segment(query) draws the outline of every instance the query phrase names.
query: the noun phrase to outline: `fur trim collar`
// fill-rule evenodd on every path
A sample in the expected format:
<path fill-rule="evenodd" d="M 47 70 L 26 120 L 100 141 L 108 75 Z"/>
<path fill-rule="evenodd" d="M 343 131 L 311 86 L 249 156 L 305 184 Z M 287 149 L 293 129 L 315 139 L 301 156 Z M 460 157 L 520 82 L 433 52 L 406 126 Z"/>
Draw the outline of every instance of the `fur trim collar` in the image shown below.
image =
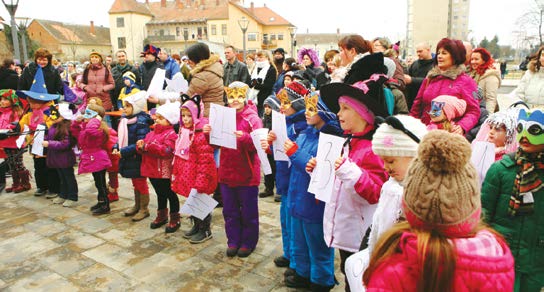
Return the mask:
<path fill-rule="evenodd" d="M 202 71 L 204 71 L 204 69 L 218 62 L 220 58 L 219 57 L 218 55 L 213 55 L 208 59 L 200 61 L 190 72 L 192 76 Z"/>
<path fill-rule="evenodd" d="M 482 80 L 493 76 L 497 78 L 498 78 L 499 82 L 501 81 L 500 73 L 498 70 L 494 69 L 489 69 L 485 71 L 483 75 L 478 75 L 475 71 L 471 71 L 470 74 L 471 78 L 473 78 L 477 83 Z"/>
<path fill-rule="evenodd" d="M 466 70 L 464 65 L 456 65 L 458 66 L 453 66 L 447 70 L 446 71 L 442 71 L 437 67 L 439 66 L 434 66 L 429 72 L 427 75 L 428 79 L 432 79 L 439 76 L 443 76 L 450 79 L 455 80 L 459 75 L 464 74 Z"/>

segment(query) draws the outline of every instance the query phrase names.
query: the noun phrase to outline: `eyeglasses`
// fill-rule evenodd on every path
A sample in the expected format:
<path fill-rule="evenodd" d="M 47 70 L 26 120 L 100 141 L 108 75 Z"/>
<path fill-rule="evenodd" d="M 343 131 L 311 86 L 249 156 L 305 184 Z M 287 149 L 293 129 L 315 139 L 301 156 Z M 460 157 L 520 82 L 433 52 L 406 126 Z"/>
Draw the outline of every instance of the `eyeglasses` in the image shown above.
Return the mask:
<path fill-rule="evenodd" d="M 385 122 L 387 124 L 396 129 L 401 131 L 411 138 L 414 141 L 419 144 L 420 140 L 417 136 L 407 129 L 404 126 L 400 120 L 393 116 L 388 116 L 388 117 L 384 119 L 383 117 L 377 116 L 375 118 L 375 122 L 378 126 L 379 125 Z"/>

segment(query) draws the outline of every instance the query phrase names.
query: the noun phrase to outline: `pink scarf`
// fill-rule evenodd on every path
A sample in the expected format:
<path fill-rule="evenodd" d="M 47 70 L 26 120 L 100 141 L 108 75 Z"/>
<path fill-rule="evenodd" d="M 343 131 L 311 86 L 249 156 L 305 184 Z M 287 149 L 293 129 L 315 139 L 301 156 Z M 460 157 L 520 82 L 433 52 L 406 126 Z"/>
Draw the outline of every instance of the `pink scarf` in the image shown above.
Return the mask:
<path fill-rule="evenodd" d="M 119 149 L 121 149 L 127 146 L 128 146 L 128 126 L 129 124 L 133 124 L 137 122 L 137 118 L 136 116 L 128 120 L 126 117 L 125 117 L 120 120 L 118 127 L 118 143 Z"/>
<path fill-rule="evenodd" d="M 176 142 L 175 150 L 174 154 L 178 157 L 183 158 L 181 159 L 188 160 L 189 158 L 189 149 L 192 143 L 191 135 L 192 131 L 184 127 L 182 127 L 179 132 L 179 134 L 178 138 Z"/>
<path fill-rule="evenodd" d="M 44 110 L 45 112 L 48 108 L 49 110 L 49 102 L 42 107 L 43 108 L 32 110 L 32 114 L 31 114 L 29 127 L 31 130 L 35 130 L 39 124 L 45 123 L 44 122 Z"/>

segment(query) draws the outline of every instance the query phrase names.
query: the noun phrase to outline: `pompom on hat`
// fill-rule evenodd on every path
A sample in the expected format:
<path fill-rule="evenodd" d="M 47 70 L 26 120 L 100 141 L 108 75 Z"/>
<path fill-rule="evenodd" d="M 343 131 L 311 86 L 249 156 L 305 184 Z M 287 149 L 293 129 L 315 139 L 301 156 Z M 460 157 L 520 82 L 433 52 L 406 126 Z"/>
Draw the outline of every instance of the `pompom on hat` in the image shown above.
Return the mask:
<path fill-rule="evenodd" d="M 180 103 L 178 102 L 174 102 L 172 103 L 167 103 L 162 105 L 157 108 L 156 113 L 157 114 L 161 115 L 163 117 L 172 125 L 179 123 L 180 117 Z"/>
<path fill-rule="evenodd" d="M 427 230 L 434 230 L 448 237 L 462 237 L 472 232 L 480 220 L 481 210 L 480 192 L 478 175 L 476 170 L 470 161 L 471 155 L 471 146 L 465 138 L 459 135 L 439 130 L 433 130 L 423 137 L 418 149 L 418 154 L 409 167 L 406 178 L 402 206 L 407 220 L 412 227 Z"/>
<path fill-rule="evenodd" d="M 382 156 L 405 157 L 414 157 L 417 155 L 418 143 L 408 135 L 399 129 L 398 129 L 386 122 L 382 122 L 373 136 L 372 143 L 372 149 L 375 154 Z M 427 128 L 420 120 L 407 115 L 397 115 L 394 116 L 403 126 L 407 130 L 416 136 L 420 141 L 427 133 Z"/>
<path fill-rule="evenodd" d="M 158 53 L 160 52 L 160 48 L 158 48 L 150 44 L 146 44 L 148 45 L 145 45 L 142 54 L 141 52 L 141 57 L 145 57 L 145 55 L 150 54 L 156 57 L 158 57 Z"/>

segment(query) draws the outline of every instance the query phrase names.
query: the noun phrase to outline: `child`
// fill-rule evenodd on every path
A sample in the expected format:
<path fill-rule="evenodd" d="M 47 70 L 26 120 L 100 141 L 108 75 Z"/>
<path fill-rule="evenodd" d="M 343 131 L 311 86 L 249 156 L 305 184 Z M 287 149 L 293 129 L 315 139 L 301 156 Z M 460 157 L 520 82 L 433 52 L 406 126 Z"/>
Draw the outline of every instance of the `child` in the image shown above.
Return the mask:
<path fill-rule="evenodd" d="M 24 150 L 19 149 L 16 144 L 17 136 L 12 136 L 0 141 L 0 148 L 2 148 L 7 156 L 6 160 L 13 180 L 13 185 L 5 189 L 7 193 L 12 192 L 18 193 L 29 190 L 31 188 L 30 183 L 29 172 L 25 167 L 23 163 L 23 154 Z M 8 90 L 0 90 L 0 130 L 18 131 L 19 129 L 18 123 L 23 113 L 22 105 L 15 91 L 10 89 Z M 3 175 L 3 181 L 5 185 L 5 172 Z"/>
<path fill-rule="evenodd" d="M 544 284 L 544 252 L 543 248 L 544 230 L 542 224 L 544 217 L 544 190 L 542 181 L 544 180 L 543 166 L 544 156 L 544 136 L 542 130 L 544 126 L 544 111 L 537 109 L 530 111 L 520 109 L 517 124 L 517 139 L 519 146 L 517 152 L 502 156 L 502 160 L 494 163 L 488 171 L 482 186 L 482 207 L 484 211 L 486 222 L 505 237 L 511 249 L 515 259 L 515 283 L 514 291 L 540 291 Z M 504 286 L 504 290 L 509 287 Z"/>
<path fill-rule="evenodd" d="M 156 111 L 156 117 L 153 131 L 148 133 L 144 139 L 136 141 L 136 146 L 138 153 L 142 154 L 141 175 L 145 177 L 149 177 L 151 183 L 154 188 L 157 195 L 158 206 L 157 217 L 150 225 L 150 229 L 155 229 L 167 223 L 168 221 L 168 212 L 167 203 L 170 202 L 170 221 L 165 230 L 166 233 L 172 233 L 178 230 L 180 226 L 179 201 L 176 194 L 171 190 L 172 160 L 174 155 L 175 143 L 177 136 L 174 130 L 173 126 L 179 122 L 180 113 L 179 108 L 179 102 L 162 105 Z"/>
<path fill-rule="evenodd" d="M 256 106 L 247 101 L 248 86 L 242 82 L 233 82 L 226 89 L 228 105 L 236 110 L 236 125 L 237 149 L 221 148 L 219 172 L 219 181 L 223 202 L 223 213 L 228 247 L 226 253 L 227 257 L 248 257 L 254 250 L 258 241 L 259 231 L 258 198 L 258 187 L 260 183 L 260 163 L 250 135 L 251 132 L 262 127 L 262 122 L 258 116 Z M 211 133 L 211 125 L 205 125 L 203 129 L 205 134 Z"/>
<path fill-rule="evenodd" d="M 318 140 L 321 132 L 329 134 L 342 135 L 335 115 L 319 100 L 319 96 L 314 93 L 305 97 L 306 110 L 305 114 L 308 126 L 298 137 L 296 141 L 287 140 L 284 145 L 285 152 L 289 157 L 292 164 L 288 194 L 291 218 L 291 249 L 292 259 L 295 263 L 295 274 L 285 276 L 285 286 L 292 288 L 304 288 L 321 289 L 325 291 L 331 290 L 335 283 L 334 276 L 334 249 L 328 247 L 324 241 L 323 226 L 323 215 L 325 203 L 317 200 L 313 194 L 307 191 L 310 181 L 310 173 L 314 169 L 308 166 L 317 153 Z"/>
<path fill-rule="evenodd" d="M 114 148 L 113 153 L 120 156 L 119 169 L 119 173 L 124 177 L 131 178 L 134 189 L 134 206 L 124 212 L 124 216 L 133 216 L 131 221 L 139 221 L 150 216 L 148 208 L 149 200 L 149 191 L 147 181 L 140 173 L 142 157 L 137 151 L 135 143 L 139 140 L 143 140 L 150 130 L 150 126 L 153 122 L 150 116 L 143 110 L 146 106 L 145 92 L 141 91 L 124 99 L 123 116 L 119 124 L 118 131 L 118 144 Z"/>
<path fill-rule="evenodd" d="M 455 131 L 460 126 L 455 123 L 455 121 L 460 119 L 464 115 L 466 108 L 466 103 L 465 101 L 454 96 L 442 95 L 437 97 L 431 101 L 430 122 L 428 126 L 428 130 L 440 129 L 445 130 L 451 133 Z"/>
<path fill-rule="evenodd" d="M 98 203 L 90 208 L 93 215 L 99 215 L 110 213 L 109 201 L 107 196 L 106 181 L 105 176 L 107 168 L 111 166 L 111 162 L 106 151 L 104 150 L 104 146 L 108 141 L 109 129 L 103 118 L 105 111 L 103 107 L 93 104 L 89 104 L 83 116 L 78 117 L 77 122 L 72 124 L 72 133 L 78 136 L 78 143 L 81 150 L 80 161 L 77 174 L 92 173 L 98 193 L 97 198 Z"/>
<path fill-rule="evenodd" d="M 380 193 L 380 197 L 375 211 L 372 218 L 372 223 L 368 240 L 365 244 L 366 248 L 350 257 L 346 260 L 345 267 L 346 274 L 357 275 L 358 282 L 353 278 L 347 278 L 355 281 L 349 281 L 349 286 L 351 291 L 363 291 L 362 280 L 362 274 L 368 265 L 370 257 L 379 237 L 396 223 L 400 221 L 402 217 L 401 203 L 404 188 L 402 184 L 409 164 L 417 154 L 418 142 L 398 128 L 393 122 L 383 122 L 378 128 L 372 138 L 372 150 L 384 163 L 384 167 L 389 175 L 389 180 L 383 184 Z M 400 115 L 388 118 L 390 120 L 395 119 L 408 131 L 414 135 L 419 141 L 427 132 L 426 127 L 421 121 L 410 116 Z"/>
<path fill-rule="evenodd" d="M 269 153 L 268 152 L 267 156 L 269 163 L 271 167 L 272 173 L 264 176 L 264 180 L 265 190 L 258 195 L 262 198 L 267 197 L 274 195 L 274 190 L 276 170 L 276 165 L 273 154 Z M 263 127 L 272 130 L 272 110 L 279 112 L 279 108 L 280 104 L 276 97 L 272 95 L 265 99 L 264 104 L 263 123 Z"/>
<path fill-rule="evenodd" d="M 283 83 L 284 87 L 288 87 L 290 83 L 294 81 L 293 80 L 294 71 L 290 71 L 285 73 Z"/>
<path fill-rule="evenodd" d="M 512 255 L 506 242 L 491 229 L 480 223 L 481 208 L 478 175 L 470 162 L 471 150 L 470 145 L 464 137 L 444 131 L 431 131 L 422 139 L 418 149 L 418 155 L 410 164 L 404 183 L 405 188 L 402 203 L 402 208 L 407 221 L 395 225 L 381 236 L 372 254 L 368 268 L 363 275 L 364 283 L 368 291 L 512 291 L 514 284 L 514 263 Z M 539 290 L 544 277 L 534 277 L 540 280 Z M 494 196 L 499 192 L 490 192 Z"/>
<path fill-rule="evenodd" d="M 274 262 L 277 267 L 288 267 L 285 273 L 294 275 L 295 263 L 292 256 L 291 243 L 291 218 L 288 200 L 288 194 L 291 165 L 289 161 L 276 161 L 276 192 L 278 197 L 275 197 L 275 201 L 281 201 L 280 208 L 280 218 L 282 235 L 283 255 L 275 258 Z M 304 98 L 310 91 L 299 82 L 292 82 L 277 94 L 280 104 L 280 111 L 285 115 L 288 139 L 295 142 L 299 134 L 307 128 Z M 264 146 L 267 149 L 276 139 L 276 134 L 270 130 L 268 137 L 268 144 Z"/>
<path fill-rule="evenodd" d="M 209 143 L 209 136 L 203 132 L 202 127 L 209 121 L 204 116 L 204 106 L 199 95 L 196 95 L 191 98 L 182 94 L 181 120 L 181 124 L 174 154 L 172 182 L 172 190 L 181 195 L 187 198 L 192 188 L 196 190 L 198 193 L 211 194 L 216 190 L 218 176 L 214 156 L 214 149 Z M 192 228 L 184 233 L 183 237 L 189 240 L 190 243 L 195 244 L 204 242 L 212 237 L 210 225 L 211 225 L 211 213 L 202 220 L 193 216 L 190 217 L 193 224 Z"/>
<path fill-rule="evenodd" d="M 516 129 L 517 123 L 515 114 L 519 113 L 514 109 L 508 109 L 510 110 L 493 113 L 489 116 L 481 127 L 474 141 L 483 141 L 491 143 L 495 145 L 495 161 L 500 160 L 504 154 L 515 152 L 518 146 L 516 139 Z"/>
<path fill-rule="evenodd" d="M 75 81 L 75 86 L 71 87 L 72 92 L 78 97 L 78 100 L 81 100 L 81 104 L 79 104 L 78 109 L 79 112 L 83 113 L 85 110 L 88 102 L 88 98 L 86 92 L 82 89 L 80 88 L 83 86 L 82 81 L 83 75 L 81 74 L 74 73 L 72 75 Z"/>
<path fill-rule="evenodd" d="M 76 138 L 70 133 L 71 121 L 74 116 L 72 110 L 68 108 L 68 104 L 59 104 L 61 105 L 51 107 L 51 116 L 53 119 L 53 124 L 49 129 L 42 144 L 49 151 L 46 160 L 48 167 L 56 170 L 60 179 L 60 185 L 59 196 L 53 200 L 53 204 L 63 204 L 64 207 L 71 207 L 75 206 L 78 199 L 78 187 L 73 168 L 76 162 L 76 158 L 73 149 L 77 142 Z"/>
<path fill-rule="evenodd" d="M 370 224 L 379 198 L 381 188 L 387 177 L 382 160 L 372 152 L 371 145 L 372 137 L 376 129 L 375 116 L 386 116 L 387 112 L 382 97 L 383 84 L 388 78 L 384 75 L 373 74 L 370 79 L 350 85 L 343 83 L 336 83 L 324 85 L 321 89 L 326 105 L 337 113 L 341 128 L 348 136 L 343 151 L 343 155 L 335 161 L 335 180 L 332 195 L 329 202 L 325 205 L 323 224 L 325 244 L 332 248 L 338 248 L 341 260 L 340 269 L 345 276 L 345 262 L 348 257 L 358 251 L 364 235 Z M 346 290 L 350 290 L 346 277 Z"/>
<path fill-rule="evenodd" d="M 125 85 L 121 90 L 118 101 L 118 108 L 122 108 L 123 106 L 123 100 L 128 96 L 138 93 L 140 90 L 138 86 L 135 82 L 136 82 L 136 77 L 134 73 L 130 71 L 128 71 L 123 74 L 123 81 Z"/>

